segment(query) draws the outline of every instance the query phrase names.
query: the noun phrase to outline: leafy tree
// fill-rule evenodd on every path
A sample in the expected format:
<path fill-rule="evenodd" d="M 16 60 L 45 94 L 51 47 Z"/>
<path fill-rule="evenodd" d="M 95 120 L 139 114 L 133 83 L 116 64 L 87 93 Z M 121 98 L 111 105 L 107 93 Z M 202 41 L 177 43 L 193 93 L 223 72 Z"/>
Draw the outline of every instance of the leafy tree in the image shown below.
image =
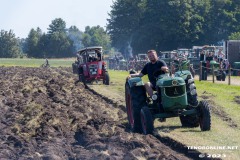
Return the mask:
<path fill-rule="evenodd" d="M 55 32 L 50 35 L 47 35 L 47 36 L 45 40 L 46 42 L 46 39 L 48 43 L 45 43 L 46 49 L 46 57 L 56 58 L 65 57 L 69 57 L 73 56 L 73 42 L 68 38 L 66 33 L 62 32 Z"/>
<path fill-rule="evenodd" d="M 30 57 L 43 57 L 43 56 L 40 51 L 39 46 L 39 44 L 38 44 L 42 35 L 42 32 L 40 28 L 35 29 L 37 30 L 31 29 L 28 36 L 26 40 L 26 52 L 29 58 Z"/>
<path fill-rule="evenodd" d="M 98 25 L 99 26 L 88 27 L 90 26 L 85 27 L 85 31 L 83 35 L 82 42 L 85 47 L 94 46 L 102 46 L 104 50 L 109 50 L 111 47 L 111 43 L 109 35 L 104 30 L 103 28 Z"/>
<path fill-rule="evenodd" d="M 61 32 L 59 33 L 64 32 L 65 34 L 66 30 L 66 23 L 63 19 L 59 18 L 56 18 L 56 20 L 55 18 L 49 26 L 48 30 L 48 34 L 52 34 L 56 32 Z"/>
<path fill-rule="evenodd" d="M 45 58 L 48 57 L 48 52 L 49 54 L 48 50 L 47 46 L 48 47 L 50 43 L 49 37 L 50 39 L 50 36 L 44 33 L 43 33 L 39 40 L 38 45 L 39 51 L 41 54 L 40 53 L 41 57 L 41 58 Z"/>
<path fill-rule="evenodd" d="M 146 52 L 150 48 L 158 50 L 168 50 L 179 47 L 187 47 L 192 46 L 193 43 L 199 41 L 199 36 L 202 32 L 202 26 L 203 18 L 194 11 L 198 9 L 198 5 L 195 1 L 183 0 L 160 1 L 156 0 L 149 0 L 145 2 L 145 7 L 143 15 L 140 21 L 139 32 L 137 38 L 133 40 L 136 44 L 132 46 Z"/>
<path fill-rule="evenodd" d="M 139 32 L 138 29 L 140 27 L 139 24 L 140 18 L 141 20 L 142 13 L 144 10 L 144 5 L 146 0 L 116 0 L 113 4 L 111 12 L 109 13 L 110 19 L 107 19 L 108 23 L 107 28 L 107 30 L 110 35 L 112 43 L 113 46 L 119 49 L 123 52 L 128 52 L 127 48 L 132 45 L 133 40 Z"/>
<path fill-rule="evenodd" d="M 18 56 L 21 52 L 20 47 L 18 41 L 18 40 L 19 39 L 15 38 L 15 34 L 14 34 L 11 29 L 8 33 L 8 31 L 1 30 L 0 35 L 0 57 L 3 58 L 14 58 Z"/>
<path fill-rule="evenodd" d="M 223 39 L 227 39 L 230 34 L 239 30 L 240 24 L 239 19 L 240 21 L 240 12 L 239 7 L 240 9 L 239 1 L 233 0 L 220 0 L 214 1 L 216 0 L 210 0 L 210 7 L 208 13 L 204 18 L 206 23 L 205 24 L 204 28 L 205 42 L 207 44 L 212 44 Z"/>
<path fill-rule="evenodd" d="M 79 30 L 76 26 L 72 26 L 68 29 L 68 33 L 67 34 L 69 38 L 73 41 L 74 52 L 75 52 L 81 48 L 83 48 L 82 40 L 83 34 L 83 32 Z"/>
<path fill-rule="evenodd" d="M 228 38 L 230 40 L 240 40 L 240 32 L 235 32 L 231 34 Z"/>
<path fill-rule="evenodd" d="M 216 42 L 223 39 L 227 39 L 230 34 L 235 32 L 239 32 L 240 28 L 240 0 L 206 0 L 202 1 L 196 0 L 171 0 L 167 1 L 153 0 L 116 0 L 113 5 L 108 22 L 107 29 L 112 41 L 112 45 L 120 50 L 130 44 L 133 48 L 133 52 L 144 52 L 149 49 L 166 50 L 176 49 L 178 47 L 190 47 L 194 45 L 214 44 Z"/>
<path fill-rule="evenodd" d="M 56 58 L 63 57 L 69 57 L 73 56 L 73 41 L 69 38 L 67 34 L 66 23 L 60 18 L 56 18 L 58 19 L 53 20 L 51 24 L 49 25 L 48 32 L 47 36 L 43 39 L 41 39 L 47 41 L 42 43 L 46 49 L 45 52 L 45 56 L 54 58 L 55 56 Z"/>
<path fill-rule="evenodd" d="M 83 45 L 87 47 L 90 46 L 92 46 L 91 40 L 91 36 L 88 34 L 84 34 L 82 40 Z"/>
<path fill-rule="evenodd" d="M 26 54 L 27 48 L 27 45 L 26 38 L 20 38 L 22 39 L 18 39 L 18 42 L 20 46 L 20 49 L 22 54 Z M 28 55 L 26 55 L 26 56 L 27 56 Z"/>

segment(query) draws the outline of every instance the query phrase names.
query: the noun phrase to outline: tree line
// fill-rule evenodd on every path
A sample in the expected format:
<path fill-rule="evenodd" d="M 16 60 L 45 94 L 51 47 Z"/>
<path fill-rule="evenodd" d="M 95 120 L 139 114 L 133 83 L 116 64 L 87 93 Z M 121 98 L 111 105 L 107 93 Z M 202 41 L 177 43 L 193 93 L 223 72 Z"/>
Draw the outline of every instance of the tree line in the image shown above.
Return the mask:
<path fill-rule="evenodd" d="M 65 57 L 71 57 L 79 49 L 84 47 L 100 45 L 106 50 L 113 48 L 125 54 L 129 54 L 129 52 L 138 53 L 146 52 L 149 49 L 156 49 L 157 51 L 170 50 L 181 48 L 190 48 L 195 45 L 216 44 L 222 40 L 235 39 L 240 39 L 240 0 L 114 0 L 110 11 L 106 30 L 99 26 L 90 27 L 86 26 L 84 32 L 80 31 L 76 26 L 66 27 L 65 21 L 60 18 L 55 18 L 49 26 L 47 33 L 43 33 L 40 28 L 30 30 L 28 37 L 24 39 L 18 39 L 11 30 L 7 31 L 1 30 L 0 37 L 0 57 L 15 57 L 20 55 L 25 52 L 28 57 L 48 57 L 52 58 Z"/>
<path fill-rule="evenodd" d="M 115 0 L 112 6 L 112 9 L 109 15 L 107 30 L 111 38 L 113 47 L 120 49 L 120 51 L 126 54 L 130 45 L 135 53 L 140 52 L 145 52 L 149 49 L 164 50 L 173 50 L 181 47 L 188 48 L 197 45 L 215 44 L 220 41 L 230 39 L 240 39 L 240 0 Z"/>
<path fill-rule="evenodd" d="M 55 18 L 49 26 L 47 33 L 42 32 L 42 31 L 39 27 L 35 29 L 31 29 L 29 33 L 27 38 L 20 39 L 16 37 L 12 30 L 8 31 L 1 30 L 0 37 L 0 58 L 9 58 L 22 57 L 24 54 L 28 57 L 41 58 L 52 58 L 71 57 L 75 56 L 74 53 L 81 48 L 91 46 L 103 46 L 104 49 L 107 50 L 111 47 L 110 42 L 110 38 L 106 32 L 102 27 L 98 26 L 88 27 L 90 26 L 85 27 L 85 31 L 83 32 L 79 30 L 76 26 L 71 26 L 70 28 L 66 28 L 66 22 L 60 18 Z"/>

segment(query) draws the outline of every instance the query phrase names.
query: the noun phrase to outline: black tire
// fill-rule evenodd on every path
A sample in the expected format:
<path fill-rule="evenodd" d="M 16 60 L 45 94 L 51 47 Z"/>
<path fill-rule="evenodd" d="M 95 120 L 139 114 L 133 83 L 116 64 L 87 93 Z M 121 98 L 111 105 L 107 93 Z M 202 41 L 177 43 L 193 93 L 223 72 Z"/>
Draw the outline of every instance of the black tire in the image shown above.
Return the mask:
<path fill-rule="evenodd" d="M 193 79 L 195 76 L 195 72 L 193 68 L 194 67 L 190 67 L 190 74 L 191 72 Z"/>
<path fill-rule="evenodd" d="M 148 134 L 152 134 L 154 129 L 153 121 L 154 123 L 154 121 L 151 113 L 148 107 L 147 108 L 146 106 L 142 108 L 141 111 L 141 120 L 142 130 L 143 134 L 147 135 Z"/>
<path fill-rule="evenodd" d="M 199 119 L 200 127 L 201 131 L 209 131 L 211 128 L 211 114 L 209 105 L 207 101 L 200 101 L 198 108 L 199 112 Z"/>
<path fill-rule="evenodd" d="M 222 73 L 221 80 L 224 81 L 225 81 L 226 77 L 226 72 L 223 71 Z"/>
<path fill-rule="evenodd" d="M 217 81 L 221 81 L 221 76 L 219 75 L 217 75 L 216 78 Z"/>
<path fill-rule="evenodd" d="M 128 121 L 130 128 L 131 131 L 134 132 L 142 133 L 142 129 L 141 122 L 140 114 L 141 108 L 147 104 L 146 101 L 146 92 L 144 87 L 143 86 L 139 86 L 130 88 L 130 87 L 127 82 L 125 85 L 125 97 L 127 113 Z"/>
<path fill-rule="evenodd" d="M 81 81 L 85 86 L 86 84 L 86 80 L 84 75 L 82 74 L 79 75 L 79 80 L 81 80 Z"/>
<path fill-rule="evenodd" d="M 192 115 L 186 115 L 184 116 L 185 115 L 179 117 L 182 125 L 182 127 L 186 127 L 191 128 L 198 127 L 199 125 L 199 120 L 198 116 Z"/>
<path fill-rule="evenodd" d="M 103 82 L 103 84 L 108 85 L 110 84 L 110 77 L 108 73 L 109 72 L 105 72 Z"/>
<path fill-rule="evenodd" d="M 78 74 L 78 64 L 77 63 L 73 63 L 72 66 L 73 74 Z"/>

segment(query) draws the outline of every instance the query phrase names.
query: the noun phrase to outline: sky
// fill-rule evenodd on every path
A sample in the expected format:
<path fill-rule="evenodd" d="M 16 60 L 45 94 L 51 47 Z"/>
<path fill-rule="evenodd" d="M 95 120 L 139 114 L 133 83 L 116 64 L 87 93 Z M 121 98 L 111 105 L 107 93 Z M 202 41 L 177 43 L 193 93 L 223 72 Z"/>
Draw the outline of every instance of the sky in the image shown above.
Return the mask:
<path fill-rule="evenodd" d="M 102 27 L 106 28 L 107 23 L 108 13 L 110 13 L 112 4 L 114 0 L 0 0 L 0 30 L 8 31 L 12 30 L 16 37 L 22 38 L 26 38 L 32 28 L 35 29 L 38 27 L 44 32 L 46 33 L 49 26 L 54 19 L 58 18 L 62 18 L 66 23 L 67 28 L 74 25 L 82 31 L 84 31 L 86 26 L 90 26 L 90 27 L 99 25 Z"/>

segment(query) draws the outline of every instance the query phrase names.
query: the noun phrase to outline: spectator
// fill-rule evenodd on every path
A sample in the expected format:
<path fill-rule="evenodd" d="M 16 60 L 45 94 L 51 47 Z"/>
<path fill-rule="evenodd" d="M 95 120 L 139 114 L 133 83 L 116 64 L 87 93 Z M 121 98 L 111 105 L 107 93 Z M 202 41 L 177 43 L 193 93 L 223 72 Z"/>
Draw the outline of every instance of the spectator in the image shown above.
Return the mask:
<path fill-rule="evenodd" d="M 45 66 L 49 66 L 49 62 L 47 58 L 45 60 Z"/>
<path fill-rule="evenodd" d="M 102 54 L 99 50 L 95 50 L 95 51 L 97 54 L 97 60 L 100 61 L 102 60 Z"/>
<path fill-rule="evenodd" d="M 222 49 L 219 49 L 218 53 L 217 54 L 218 58 L 218 62 L 221 63 L 224 57 L 224 52 L 223 54 Z"/>

